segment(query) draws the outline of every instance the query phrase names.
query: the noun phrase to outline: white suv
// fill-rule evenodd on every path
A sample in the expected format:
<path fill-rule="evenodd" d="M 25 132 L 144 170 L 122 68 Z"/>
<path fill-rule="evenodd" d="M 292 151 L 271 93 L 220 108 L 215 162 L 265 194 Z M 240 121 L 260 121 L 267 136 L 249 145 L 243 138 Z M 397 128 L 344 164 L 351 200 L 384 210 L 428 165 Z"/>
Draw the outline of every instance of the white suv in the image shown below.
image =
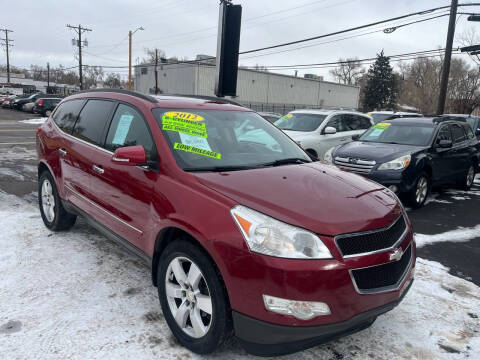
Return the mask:
<path fill-rule="evenodd" d="M 344 143 L 352 141 L 352 136 L 356 135 L 360 135 L 372 126 L 373 122 L 372 118 L 366 115 L 355 111 L 333 110 L 325 110 L 296 110 L 289 113 L 275 122 L 275 125 L 281 129 L 304 149 L 308 153 L 316 158 L 329 160 L 329 155 L 334 146 Z"/>

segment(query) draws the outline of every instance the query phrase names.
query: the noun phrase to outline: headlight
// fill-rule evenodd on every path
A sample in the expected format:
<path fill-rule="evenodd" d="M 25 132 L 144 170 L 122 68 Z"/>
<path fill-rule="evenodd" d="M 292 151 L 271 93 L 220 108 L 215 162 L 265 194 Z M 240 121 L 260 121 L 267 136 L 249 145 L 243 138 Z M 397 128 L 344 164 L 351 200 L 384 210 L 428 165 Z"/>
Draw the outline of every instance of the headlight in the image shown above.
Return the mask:
<path fill-rule="evenodd" d="M 295 227 L 243 206 L 237 205 L 231 209 L 232 215 L 244 237 L 248 246 L 251 251 L 271 256 L 287 258 L 308 259 L 328 259 L 332 258 L 331 253 L 321 240 L 314 234 L 304 229 Z"/>
<path fill-rule="evenodd" d="M 324 156 L 324 160 L 329 162 L 333 162 L 332 154 L 333 154 L 334 147 L 331 148 L 326 152 Z"/>
<path fill-rule="evenodd" d="M 403 156 L 393 160 L 386 163 L 381 164 L 378 168 L 378 170 L 399 170 L 408 167 L 411 161 L 411 157 L 410 155 L 407 155 Z"/>

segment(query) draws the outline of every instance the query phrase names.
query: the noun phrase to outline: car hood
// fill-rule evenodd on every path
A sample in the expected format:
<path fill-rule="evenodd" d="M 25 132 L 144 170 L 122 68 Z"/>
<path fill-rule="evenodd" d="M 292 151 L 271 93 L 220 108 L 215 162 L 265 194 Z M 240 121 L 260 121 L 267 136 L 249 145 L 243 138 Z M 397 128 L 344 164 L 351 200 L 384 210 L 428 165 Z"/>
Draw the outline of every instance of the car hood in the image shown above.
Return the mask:
<path fill-rule="evenodd" d="M 194 174 L 201 183 L 243 205 L 287 223 L 304 228 L 319 234 L 332 236 L 340 234 L 380 228 L 390 225 L 401 214 L 401 208 L 393 194 L 382 186 L 357 175 L 345 172 L 332 165 L 318 162 L 298 165 L 290 165 L 249 170 L 214 173 L 200 173 Z"/>
<path fill-rule="evenodd" d="M 335 150 L 333 156 L 337 157 L 354 158 L 368 160 L 374 160 L 378 163 L 386 162 L 397 158 L 401 156 L 415 153 L 426 149 L 426 147 L 408 145 L 392 144 L 387 144 L 371 142 L 354 141 L 343 145 L 336 149 Z"/>
<path fill-rule="evenodd" d="M 284 130 L 283 132 L 287 134 L 288 136 L 296 141 L 301 141 L 301 140 L 310 138 L 313 134 L 315 134 L 316 133 L 312 132 L 294 131 L 290 130 Z"/>

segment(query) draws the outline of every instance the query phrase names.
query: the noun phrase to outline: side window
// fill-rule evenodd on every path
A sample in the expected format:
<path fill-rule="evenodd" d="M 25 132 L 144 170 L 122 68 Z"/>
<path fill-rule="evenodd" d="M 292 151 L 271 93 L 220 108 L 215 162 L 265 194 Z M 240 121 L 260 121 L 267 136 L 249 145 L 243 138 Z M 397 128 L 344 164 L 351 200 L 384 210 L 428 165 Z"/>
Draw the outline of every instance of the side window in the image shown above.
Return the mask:
<path fill-rule="evenodd" d="M 67 101 L 61 104 L 56 110 L 53 116 L 53 120 L 58 127 L 65 132 L 70 134 L 72 132 L 75 122 L 82 107 L 84 103 L 84 100 L 70 100 L 72 101 Z"/>
<path fill-rule="evenodd" d="M 447 125 L 441 128 L 437 136 L 437 138 L 436 142 L 438 143 L 442 140 L 452 140 L 452 136 L 451 134 L 450 127 Z"/>
<path fill-rule="evenodd" d="M 466 140 L 466 135 L 462 127 L 458 125 L 454 124 L 451 128 L 452 128 L 452 132 L 453 142 L 456 143 L 460 143 Z"/>
<path fill-rule="evenodd" d="M 463 125 L 465 131 L 467 135 L 468 140 L 469 139 L 471 139 L 475 138 L 474 132 L 473 131 L 471 127 L 468 123 L 467 123 Z"/>
<path fill-rule="evenodd" d="M 338 131 L 336 132 L 341 132 L 346 131 L 346 128 L 344 122 L 345 115 L 337 115 L 328 121 L 326 127 L 332 127 L 336 129 Z"/>
<path fill-rule="evenodd" d="M 96 145 L 102 145 L 102 138 L 105 126 L 108 122 L 115 103 L 111 101 L 99 100 L 88 100 L 87 104 L 85 105 L 80 114 L 74 128 L 72 135 L 86 141 Z"/>
<path fill-rule="evenodd" d="M 155 146 L 147 125 L 140 113 L 132 107 L 122 104 L 120 104 L 116 110 L 107 135 L 107 139 L 105 145 L 106 149 L 113 152 L 120 147 L 142 145 L 145 149 L 148 161 L 156 159 L 156 153 Z"/>
<path fill-rule="evenodd" d="M 364 130 L 368 129 L 372 126 L 369 119 L 365 117 L 356 115 L 344 115 L 345 123 L 347 130 L 353 131 L 356 130 Z"/>

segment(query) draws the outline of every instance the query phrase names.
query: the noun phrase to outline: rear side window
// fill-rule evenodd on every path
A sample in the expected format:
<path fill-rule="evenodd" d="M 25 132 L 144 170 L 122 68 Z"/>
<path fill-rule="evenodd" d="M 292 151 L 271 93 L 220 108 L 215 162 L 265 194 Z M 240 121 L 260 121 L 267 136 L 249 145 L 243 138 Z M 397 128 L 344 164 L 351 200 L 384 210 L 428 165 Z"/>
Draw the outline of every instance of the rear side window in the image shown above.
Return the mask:
<path fill-rule="evenodd" d="M 85 105 L 80 114 L 74 128 L 72 135 L 86 141 L 96 145 L 103 145 L 103 139 L 104 129 L 111 117 L 112 110 L 115 103 L 111 101 L 99 100 L 88 100 L 87 104 Z"/>
<path fill-rule="evenodd" d="M 337 115 L 330 119 L 327 124 L 326 127 L 331 127 L 335 128 L 337 132 L 341 132 L 349 130 L 345 124 L 348 119 L 347 120 L 348 115 Z"/>
<path fill-rule="evenodd" d="M 471 139 L 475 138 L 475 136 L 471 126 L 468 124 L 464 124 L 463 126 L 465 131 L 467 135 L 468 140 L 469 139 Z"/>
<path fill-rule="evenodd" d="M 464 129 L 460 126 L 455 124 L 451 126 L 452 131 L 453 141 L 454 143 L 458 143 L 462 142 L 466 140 L 466 135 Z"/>
<path fill-rule="evenodd" d="M 58 107 L 53 116 L 53 120 L 58 127 L 65 132 L 70 134 L 72 132 L 75 122 L 82 107 L 84 103 L 84 100 L 70 100 L 72 101 L 67 101 L 63 103 Z"/>
<path fill-rule="evenodd" d="M 133 107 L 121 104 L 117 108 L 109 129 L 105 146 L 106 149 L 113 152 L 120 147 L 142 145 L 145 149 L 148 160 L 154 160 L 156 157 L 156 152 L 154 143 L 148 127 L 140 113 L 135 109 Z"/>

